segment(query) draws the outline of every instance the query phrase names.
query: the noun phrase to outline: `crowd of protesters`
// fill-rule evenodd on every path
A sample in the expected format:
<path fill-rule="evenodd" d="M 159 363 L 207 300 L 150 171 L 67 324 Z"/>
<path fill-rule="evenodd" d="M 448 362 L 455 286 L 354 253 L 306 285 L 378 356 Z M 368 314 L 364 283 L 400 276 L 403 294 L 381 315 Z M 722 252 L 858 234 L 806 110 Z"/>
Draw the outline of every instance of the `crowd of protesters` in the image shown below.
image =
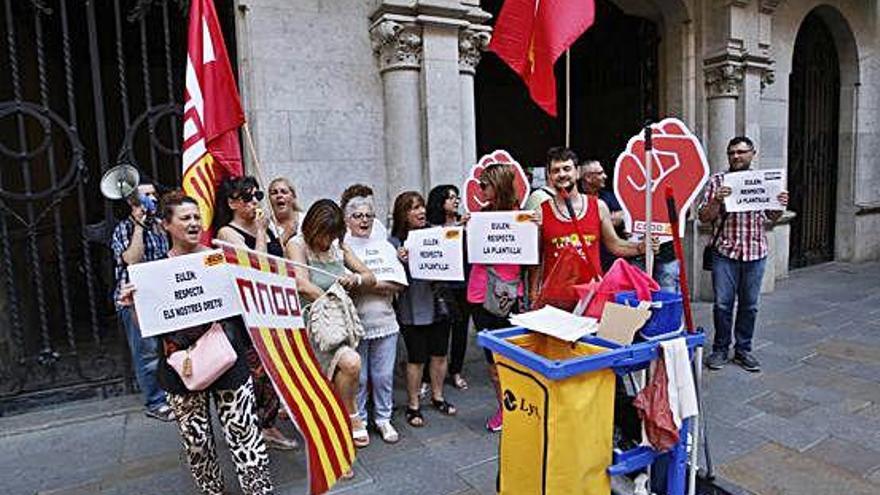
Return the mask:
<path fill-rule="evenodd" d="M 356 310 L 363 328 L 356 341 L 330 347 L 311 342 L 320 366 L 350 415 L 353 444 L 362 449 L 370 444 L 369 426 L 372 422 L 382 441 L 393 444 L 401 438 L 392 423 L 394 364 L 405 361 L 406 402 L 403 417 L 410 428 L 427 426 L 421 407 L 423 400 L 442 415 L 453 416 L 459 411 L 443 394 L 447 384 L 461 390 L 469 389 L 464 367 L 471 323 L 477 331 L 507 327 L 509 314 L 553 300 L 543 290 L 555 259 L 569 243 L 595 270 L 587 276 L 601 275 L 615 256 L 637 259 L 645 254 L 645 244 L 624 239 L 620 206 L 605 188 L 606 171 L 595 159 L 581 162 L 570 148 L 552 148 L 545 164 L 547 185 L 534 191 L 527 202 L 517 195 L 513 165 L 496 163 L 484 168 L 479 178 L 484 211 L 516 211 L 523 203 L 540 227 L 542 264 L 528 269 L 518 265 L 469 265 L 463 282 L 434 282 L 410 277 L 406 241 L 410 232 L 432 226 L 465 226 L 471 216 L 459 213 L 459 190 L 453 185 L 438 185 L 429 192 L 427 202 L 419 191 L 404 191 L 394 198 L 389 232 L 377 217 L 377 202 L 370 186 L 358 183 L 347 188 L 339 200 L 318 199 L 303 216 L 292 181 L 280 176 L 268 184 L 268 213 L 260 207 L 265 194 L 254 177 L 228 177 L 218 189 L 212 231 L 217 239 L 295 261 L 298 290 L 306 307 L 328 292 L 340 291 Z M 277 420 L 286 416 L 239 317 L 166 334 L 158 338 L 141 338 L 132 306 L 134 287 L 129 283 L 126 266 L 208 249 L 200 244 L 203 234 L 197 203 L 179 191 L 166 192 L 156 208 L 156 186 L 143 182 L 129 202 L 130 214 L 118 224 L 113 237 L 117 283 L 114 294 L 121 326 L 125 329 L 148 417 L 177 422 L 193 478 L 204 493 L 222 493 L 224 489 L 211 428 L 209 401 L 213 400 L 244 494 L 272 493 L 266 448 L 293 449 L 298 443 L 278 430 Z M 169 354 L 189 346 L 207 332 L 219 329 L 227 335 L 237 355 L 236 363 L 205 390 L 189 391 L 168 363 Z M 349 246 L 378 238 L 392 246 L 406 275 L 406 284 L 378 279 Z M 749 295 L 736 316 L 736 358 L 752 369 L 758 365 L 750 353 L 757 289 L 743 292 Z M 724 362 L 730 341 L 732 290 L 723 289 L 716 306 L 716 343 L 709 365 L 716 369 Z M 708 222 L 728 217 L 719 213 L 719 200 L 728 192 L 714 176 L 703 199 L 699 218 Z M 489 432 L 499 432 L 503 426 L 501 391 L 492 356 L 487 350 L 488 374 L 496 392 L 497 409 L 484 425 Z M 733 227 L 724 226 L 719 237 L 715 279 L 741 266 L 725 264 L 725 256 L 731 257 Z M 732 141 L 731 168 L 742 168 L 754 149 L 749 140 Z M 660 259 L 658 274 L 667 290 L 677 290 L 677 262 Z M 762 267 L 761 251 L 739 263 Z M 398 354 L 398 336 L 404 343 L 405 357 Z M 739 223 L 753 220 L 735 217 Z M 751 288 L 760 282 L 743 283 Z"/>

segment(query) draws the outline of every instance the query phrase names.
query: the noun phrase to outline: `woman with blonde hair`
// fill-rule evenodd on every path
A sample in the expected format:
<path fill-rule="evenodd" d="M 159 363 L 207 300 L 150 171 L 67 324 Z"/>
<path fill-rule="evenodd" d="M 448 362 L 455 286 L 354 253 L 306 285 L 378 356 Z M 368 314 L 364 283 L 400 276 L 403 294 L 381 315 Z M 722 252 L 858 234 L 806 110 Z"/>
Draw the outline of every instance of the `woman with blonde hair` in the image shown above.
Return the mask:
<path fill-rule="evenodd" d="M 300 224 L 302 209 L 298 203 L 296 192 L 291 182 L 285 177 L 277 177 L 270 182 L 267 189 L 269 201 L 273 211 L 275 235 L 277 236 L 282 247 L 286 246 L 287 242 L 291 239 L 298 233 Z"/>

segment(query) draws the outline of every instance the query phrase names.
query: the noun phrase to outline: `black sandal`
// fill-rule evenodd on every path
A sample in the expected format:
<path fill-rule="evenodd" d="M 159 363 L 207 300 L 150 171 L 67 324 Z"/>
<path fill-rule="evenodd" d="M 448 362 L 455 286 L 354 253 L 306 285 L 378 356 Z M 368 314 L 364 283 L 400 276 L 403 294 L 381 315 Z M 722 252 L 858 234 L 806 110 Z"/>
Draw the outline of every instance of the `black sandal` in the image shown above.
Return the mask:
<path fill-rule="evenodd" d="M 444 399 L 438 400 L 432 398 L 432 403 L 433 407 L 443 414 L 447 416 L 453 416 L 457 414 L 457 410 L 454 405 L 450 403 Z"/>
<path fill-rule="evenodd" d="M 419 408 L 414 409 L 407 407 L 405 413 L 406 420 L 409 425 L 416 428 L 421 427 L 425 425 L 424 419 Z"/>

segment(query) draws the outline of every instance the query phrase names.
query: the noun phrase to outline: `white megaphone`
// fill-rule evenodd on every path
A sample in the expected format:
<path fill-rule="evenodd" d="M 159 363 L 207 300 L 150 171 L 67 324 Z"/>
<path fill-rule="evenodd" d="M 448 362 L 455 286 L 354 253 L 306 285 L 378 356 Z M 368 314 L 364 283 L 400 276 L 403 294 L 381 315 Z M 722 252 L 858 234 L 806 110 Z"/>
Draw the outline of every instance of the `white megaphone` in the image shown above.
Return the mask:
<path fill-rule="evenodd" d="M 107 198 L 113 200 L 124 199 L 129 197 L 136 192 L 140 181 L 140 175 L 138 171 L 134 166 L 127 164 L 122 164 L 111 168 L 104 174 L 100 182 L 100 189 L 102 194 Z"/>

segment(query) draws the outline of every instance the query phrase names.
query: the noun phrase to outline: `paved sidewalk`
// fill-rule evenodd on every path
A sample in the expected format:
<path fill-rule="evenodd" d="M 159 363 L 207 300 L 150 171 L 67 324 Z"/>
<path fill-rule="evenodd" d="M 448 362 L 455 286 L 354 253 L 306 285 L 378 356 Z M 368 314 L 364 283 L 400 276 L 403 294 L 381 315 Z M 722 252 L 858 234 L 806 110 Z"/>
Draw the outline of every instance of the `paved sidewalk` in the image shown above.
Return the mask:
<path fill-rule="evenodd" d="M 853 265 L 834 263 L 794 272 L 790 279 L 777 283 L 777 291 L 762 300 L 755 350 L 765 369 L 762 373 L 750 374 L 733 365 L 716 372 L 705 371 L 707 427 L 716 471 L 723 477 L 757 494 L 880 494 L 880 263 Z M 195 493 L 188 471 L 184 467 L 175 426 L 144 418 L 135 396 L 83 403 L 0 419 L 0 494 L 172 494 Z M 394 413 L 402 438 L 396 446 L 387 446 L 373 433 L 371 446 L 359 452 L 355 480 L 341 484 L 334 493 L 371 494 L 493 494 L 497 463 L 497 437 L 483 430 L 484 419 L 495 409 L 479 348 L 472 344 L 466 369 L 472 387 L 467 392 L 449 390 L 448 397 L 461 411 L 456 418 L 441 417 L 426 407 L 427 427 L 418 430 L 405 427 L 401 411 Z M 272 467 L 279 494 L 305 494 L 305 465 L 301 452 L 283 453 L 272 451 Z M 227 452 L 220 454 L 230 493 L 239 493 Z M 711 328 L 710 305 L 698 304 L 696 321 Z M 395 403 L 404 403 L 399 381 Z"/>

